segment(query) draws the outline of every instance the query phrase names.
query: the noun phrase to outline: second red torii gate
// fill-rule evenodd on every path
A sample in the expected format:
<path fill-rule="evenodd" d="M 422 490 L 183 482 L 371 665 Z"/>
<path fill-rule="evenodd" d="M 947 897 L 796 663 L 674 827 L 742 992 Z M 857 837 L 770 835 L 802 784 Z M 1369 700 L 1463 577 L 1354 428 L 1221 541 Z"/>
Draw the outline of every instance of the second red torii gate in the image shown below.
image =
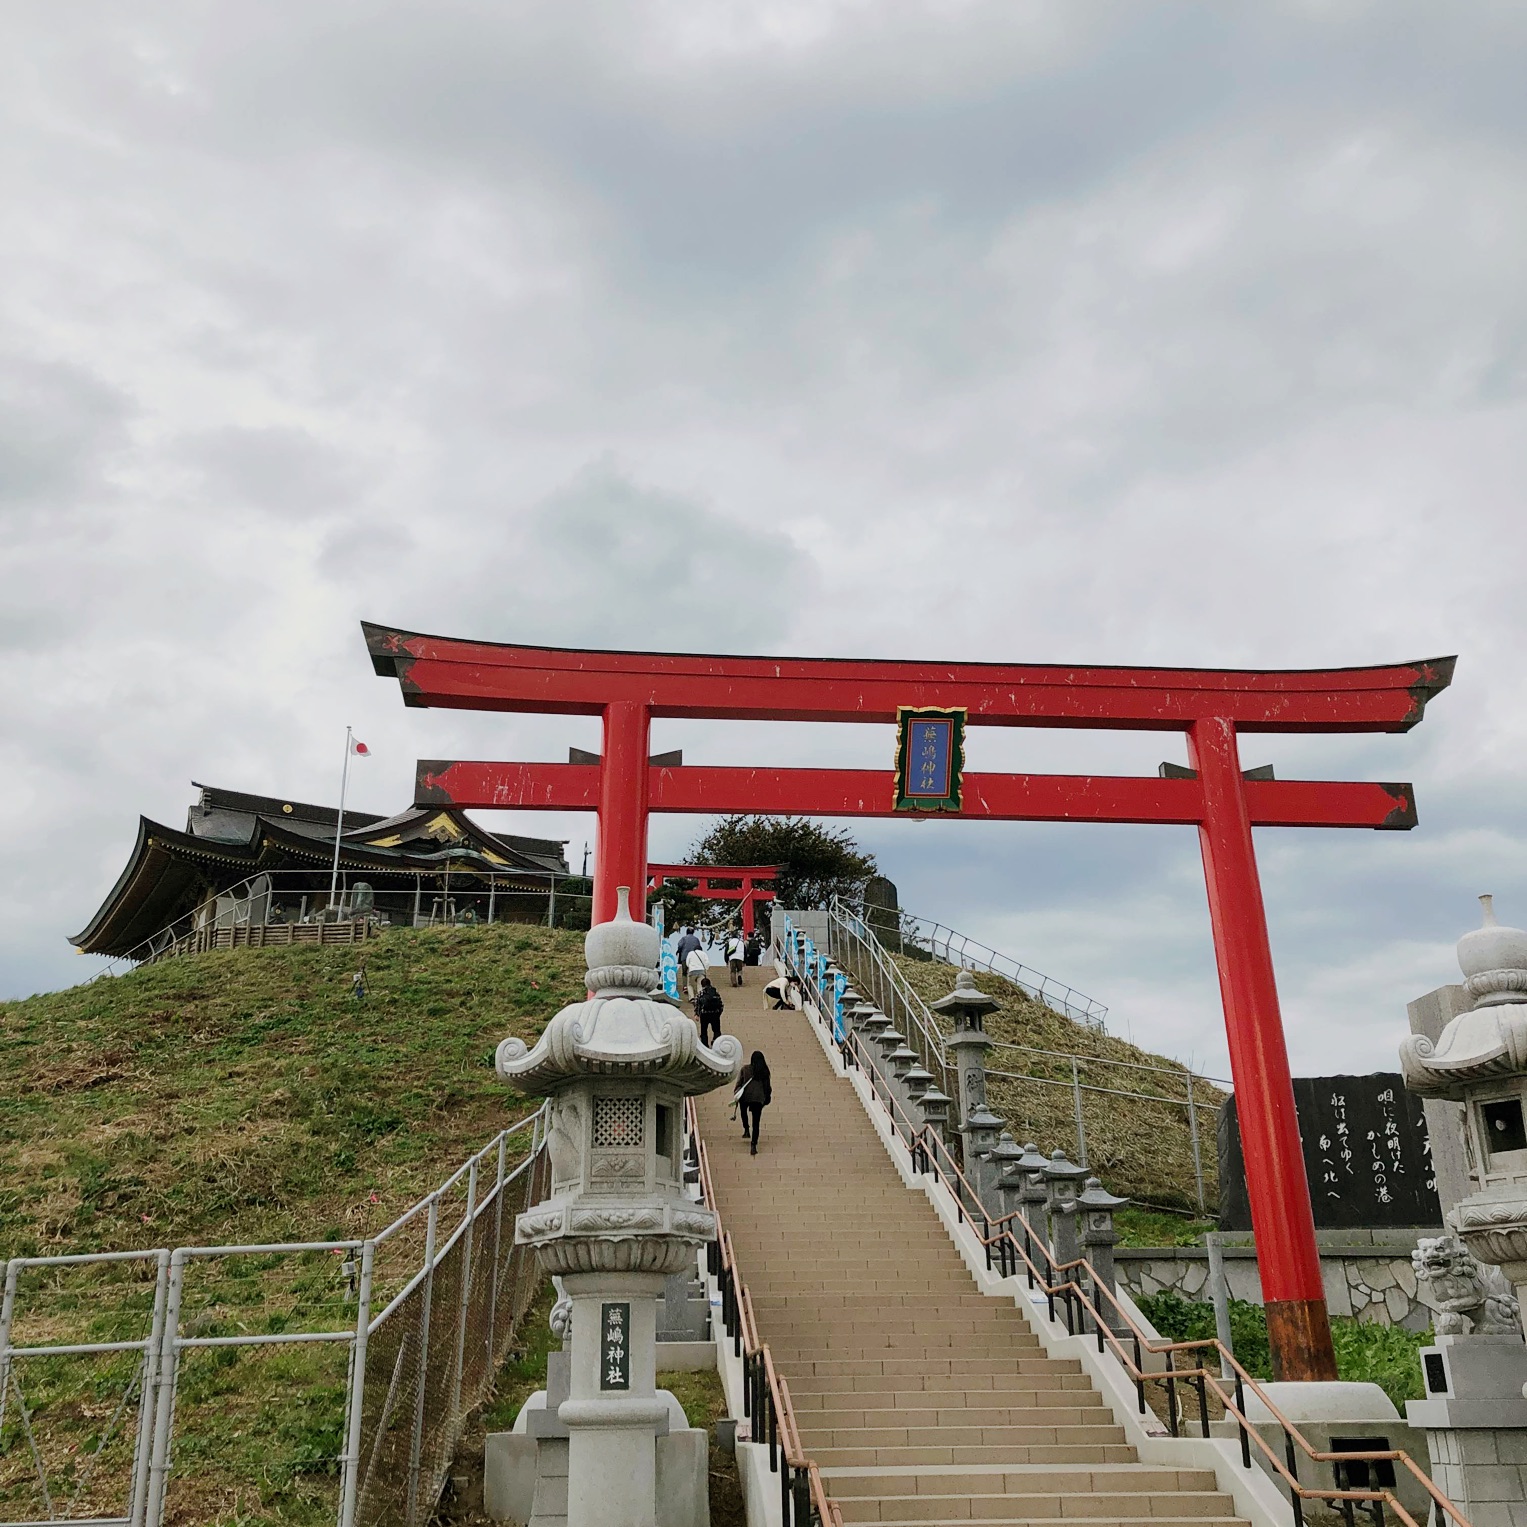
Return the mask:
<path fill-rule="evenodd" d="M 966 774 L 960 818 L 1194 824 L 1199 832 L 1274 1370 L 1280 1379 L 1333 1379 L 1336 1371 L 1251 829 L 1259 825 L 1409 829 L 1417 819 L 1410 785 L 1245 779 L 1237 746 L 1240 733 L 1400 732 L 1420 722 L 1427 700 L 1451 681 L 1454 659 L 1317 671 L 1244 671 L 735 657 L 564 649 L 463 641 L 364 625 L 375 670 L 398 679 L 406 705 L 601 716 L 604 743 L 599 763 L 540 764 L 428 761 L 418 765 L 417 800 L 468 807 L 597 811 L 600 821 L 593 918 L 613 916 L 616 886 L 628 885 L 639 902 L 647 877 L 647 822 L 650 811 L 894 816 L 891 771 L 674 767 L 648 764 L 652 717 L 892 723 L 901 707 L 965 708 L 968 724 L 1173 731 L 1185 734 L 1190 769 L 1170 778 Z"/>
<path fill-rule="evenodd" d="M 645 888 L 651 892 L 670 880 L 681 879 L 698 881 L 694 894 L 702 898 L 740 903 L 743 934 L 751 936 L 755 928 L 756 901 L 775 899 L 774 879 L 778 873 L 778 866 L 733 866 L 648 864 Z M 717 886 L 717 881 L 739 881 L 737 886 Z"/>

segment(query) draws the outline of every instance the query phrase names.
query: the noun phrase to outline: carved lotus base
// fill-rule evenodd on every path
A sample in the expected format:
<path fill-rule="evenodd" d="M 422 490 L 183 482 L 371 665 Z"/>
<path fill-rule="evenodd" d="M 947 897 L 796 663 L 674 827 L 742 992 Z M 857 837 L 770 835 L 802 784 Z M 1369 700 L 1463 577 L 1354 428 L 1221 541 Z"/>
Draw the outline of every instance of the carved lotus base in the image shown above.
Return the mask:
<path fill-rule="evenodd" d="M 619 1271 L 671 1274 L 693 1268 L 696 1249 L 715 1238 L 715 1220 L 711 1210 L 690 1201 L 604 1205 L 552 1200 L 517 1216 L 515 1231 L 516 1244 L 531 1245 L 550 1274 Z"/>
<path fill-rule="evenodd" d="M 549 1274 L 560 1276 L 583 1273 L 629 1272 L 667 1275 L 694 1270 L 697 1243 L 681 1239 L 656 1238 L 613 1241 L 569 1237 L 535 1244 L 536 1256 Z"/>
<path fill-rule="evenodd" d="M 1459 1237 L 1478 1261 L 1499 1266 L 1513 1284 L 1527 1283 L 1527 1198 L 1515 1192 L 1510 1197 L 1481 1193 L 1464 1200 L 1456 1206 L 1450 1217 Z"/>

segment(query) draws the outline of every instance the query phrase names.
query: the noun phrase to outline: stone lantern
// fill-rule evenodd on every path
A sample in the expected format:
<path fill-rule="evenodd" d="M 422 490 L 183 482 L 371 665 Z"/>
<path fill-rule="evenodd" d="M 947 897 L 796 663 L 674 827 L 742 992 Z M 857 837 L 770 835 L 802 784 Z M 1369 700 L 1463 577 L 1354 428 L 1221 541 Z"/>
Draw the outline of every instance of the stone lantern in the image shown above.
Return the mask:
<path fill-rule="evenodd" d="M 1115 1212 L 1130 1202 L 1129 1198 L 1113 1195 L 1103 1188 L 1098 1178 L 1089 1176 L 1076 1200 L 1077 1210 L 1081 1223 L 1081 1240 L 1083 1251 L 1099 1281 L 1112 1293 L 1117 1293 L 1114 1257 L 1114 1248 L 1118 1238 L 1114 1224 Z M 1094 1302 L 1104 1320 L 1111 1325 L 1115 1323 L 1116 1313 L 1106 1299 L 1095 1298 Z"/>
<path fill-rule="evenodd" d="M 1021 1177 L 1015 1170 L 1024 1155 L 1024 1148 L 1017 1145 L 1009 1132 L 1002 1131 L 991 1155 L 998 1202 L 992 1206 L 1004 1217 L 1019 1207 L 1019 1197 L 1022 1185 Z"/>
<path fill-rule="evenodd" d="M 1489 895 L 1480 897 L 1484 925 L 1459 939 L 1458 958 L 1470 1007 L 1453 1016 L 1434 1043 L 1424 1035 L 1410 1035 L 1399 1047 L 1406 1087 L 1422 1096 L 1460 1103 L 1463 1141 L 1472 1191 L 1445 1216 L 1454 1237 L 1421 1241 L 1412 1259 L 1424 1294 L 1437 1310 L 1435 1345 L 1420 1352 L 1426 1399 L 1406 1403 L 1408 1422 L 1426 1430 L 1434 1480 L 1472 1520 L 1527 1521 L 1527 1470 L 1514 1464 L 1527 1456 L 1527 1350 L 1520 1335 L 1522 1290 L 1527 1274 L 1527 932 L 1498 924 Z M 1500 1281 L 1501 1273 L 1518 1290 L 1515 1305 Z"/>
<path fill-rule="evenodd" d="M 998 1203 L 996 1175 L 987 1157 L 996 1144 L 1004 1121 L 987 1107 L 985 1054 L 994 1042 L 984 1032 L 984 1016 L 999 1006 L 997 999 L 977 989 L 970 971 L 958 971 L 954 990 L 930 1004 L 931 1010 L 953 1016 L 956 1026 L 947 1046 L 954 1051 L 959 1079 L 959 1113 L 966 1177 L 990 1212 Z"/>
<path fill-rule="evenodd" d="M 1036 1143 L 1028 1142 L 1023 1145 L 1021 1158 L 1013 1165 L 1012 1170 L 1019 1183 L 1019 1208 L 1035 1235 L 1047 1240 L 1050 1233 L 1047 1223 L 1047 1210 L 1049 1194 L 1047 1175 L 1051 1160 L 1040 1152 Z M 1031 1243 L 1027 1248 L 1033 1256 L 1033 1247 Z"/>
<path fill-rule="evenodd" d="M 555 1414 L 567 1437 L 567 1527 L 655 1527 L 674 1518 L 668 1503 L 675 1483 L 665 1470 L 664 1501 L 658 1502 L 659 1440 L 667 1433 L 678 1403 L 655 1389 L 657 1309 L 667 1275 L 694 1270 L 697 1249 L 715 1237 L 714 1214 L 685 1193 L 682 1133 L 684 1098 L 728 1084 L 741 1068 L 742 1044 L 730 1034 L 705 1047 L 692 1018 L 650 997 L 660 951 L 657 930 L 630 918 L 627 890 L 619 890 L 616 919 L 593 928 L 585 938 L 588 999 L 559 1011 L 531 1049 L 514 1037 L 497 1047 L 497 1071 L 524 1094 L 547 1096 L 551 1197 L 516 1218 L 516 1242 L 533 1247 L 543 1267 L 561 1280 L 570 1335 L 568 1389 Z M 705 1454 L 701 1449 L 698 1488 L 704 1491 Z"/>
<path fill-rule="evenodd" d="M 1069 1161 L 1063 1149 L 1056 1149 L 1051 1155 L 1044 1169 L 1051 1234 L 1051 1250 L 1057 1266 L 1077 1259 L 1080 1254 L 1077 1220 L 1079 1182 L 1087 1176 L 1087 1169 Z M 1064 1275 L 1068 1281 L 1075 1281 L 1077 1273 L 1073 1270 Z"/>
<path fill-rule="evenodd" d="M 906 1080 L 911 1070 L 918 1062 L 918 1053 L 904 1041 L 887 1055 L 887 1059 L 896 1083 L 906 1092 Z"/>
<path fill-rule="evenodd" d="M 971 972 L 962 969 L 957 973 L 954 990 L 929 1004 L 932 1011 L 952 1016 L 956 1026 L 947 1046 L 956 1052 L 959 1081 L 959 1119 L 963 1127 L 972 1113 L 986 1105 L 985 1053 L 994 1042 L 984 1033 L 984 1016 L 1000 1007 L 997 999 L 977 989 Z"/>
<path fill-rule="evenodd" d="M 915 1116 L 917 1110 L 921 1109 L 926 1094 L 933 1085 L 934 1079 L 932 1073 L 920 1064 L 913 1064 L 908 1069 L 902 1080 Z"/>
<path fill-rule="evenodd" d="M 1483 926 L 1459 940 L 1458 958 L 1473 1007 L 1450 1020 L 1435 1045 L 1423 1035 L 1411 1035 L 1399 1047 L 1406 1087 L 1424 1097 L 1441 1097 L 1462 1103 L 1466 1150 L 1474 1193 L 1456 1206 L 1449 1217 L 1453 1228 L 1478 1262 L 1500 1266 L 1519 1294 L 1527 1283 L 1527 932 L 1498 924 L 1490 896 L 1482 896 Z"/>
<path fill-rule="evenodd" d="M 946 1140 L 949 1120 L 949 1112 L 952 1100 L 934 1084 L 928 1088 L 921 1098 L 921 1107 L 924 1121 L 941 1140 Z"/>

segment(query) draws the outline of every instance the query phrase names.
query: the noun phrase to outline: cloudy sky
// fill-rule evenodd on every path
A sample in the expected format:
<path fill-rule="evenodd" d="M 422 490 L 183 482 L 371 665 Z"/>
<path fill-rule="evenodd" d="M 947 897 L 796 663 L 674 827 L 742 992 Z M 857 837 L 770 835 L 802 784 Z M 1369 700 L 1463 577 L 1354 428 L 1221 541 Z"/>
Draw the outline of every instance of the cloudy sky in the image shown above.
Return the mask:
<path fill-rule="evenodd" d="M 1527 923 L 1524 471 L 1527 467 L 1527 9 L 1490 0 L 1096 4 L 1083 0 L 459 0 L 230 4 L 12 3 L 0 63 L 0 739 L 10 818 L 0 888 L 0 993 L 68 985 L 95 966 L 68 948 L 126 860 L 139 812 L 178 825 L 198 781 L 332 801 L 346 722 L 374 749 L 351 799 L 378 812 L 406 804 L 416 756 L 555 758 L 598 741 L 593 721 L 406 711 L 365 660 L 359 620 L 493 639 L 723 651 L 1257 667 L 1341 665 L 1459 653 L 1457 681 L 1407 737 L 1248 740 L 1246 760 L 1292 776 L 1415 780 L 1422 822 L 1413 834 L 1263 831 L 1258 843 L 1296 1071 L 1391 1066 L 1407 999 L 1453 977 L 1451 946 L 1489 889 L 1507 918 Z M 1197 844 L 1189 829 L 893 823 L 861 829 L 910 907 L 962 928 L 1107 1002 L 1121 1032 L 1222 1073 L 1226 1064 Z M 890 730 L 662 723 L 653 740 L 696 761 L 887 765 Z M 1185 756 L 1176 736 L 976 731 L 970 766 L 1144 773 Z M 514 825 L 584 843 L 592 820 L 524 816 Z M 677 858 L 698 824 L 658 820 L 653 855 Z"/>

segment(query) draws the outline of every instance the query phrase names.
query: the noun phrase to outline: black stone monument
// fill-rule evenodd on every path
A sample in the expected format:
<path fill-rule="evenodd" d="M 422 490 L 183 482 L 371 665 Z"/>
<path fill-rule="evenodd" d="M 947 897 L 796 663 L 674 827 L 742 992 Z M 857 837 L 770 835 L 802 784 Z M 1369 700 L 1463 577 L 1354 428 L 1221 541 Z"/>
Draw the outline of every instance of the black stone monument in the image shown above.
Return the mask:
<path fill-rule="evenodd" d="M 1442 1221 L 1421 1099 L 1406 1091 L 1399 1073 L 1293 1079 L 1294 1096 L 1316 1227 L 1322 1229 L 1437 1227 Z M 1232 1231 L 1251 1230 L 1241 1143 L 1233 1096 L 1221 1108 L 1218 1125 L 1221 1228 Z"/>

